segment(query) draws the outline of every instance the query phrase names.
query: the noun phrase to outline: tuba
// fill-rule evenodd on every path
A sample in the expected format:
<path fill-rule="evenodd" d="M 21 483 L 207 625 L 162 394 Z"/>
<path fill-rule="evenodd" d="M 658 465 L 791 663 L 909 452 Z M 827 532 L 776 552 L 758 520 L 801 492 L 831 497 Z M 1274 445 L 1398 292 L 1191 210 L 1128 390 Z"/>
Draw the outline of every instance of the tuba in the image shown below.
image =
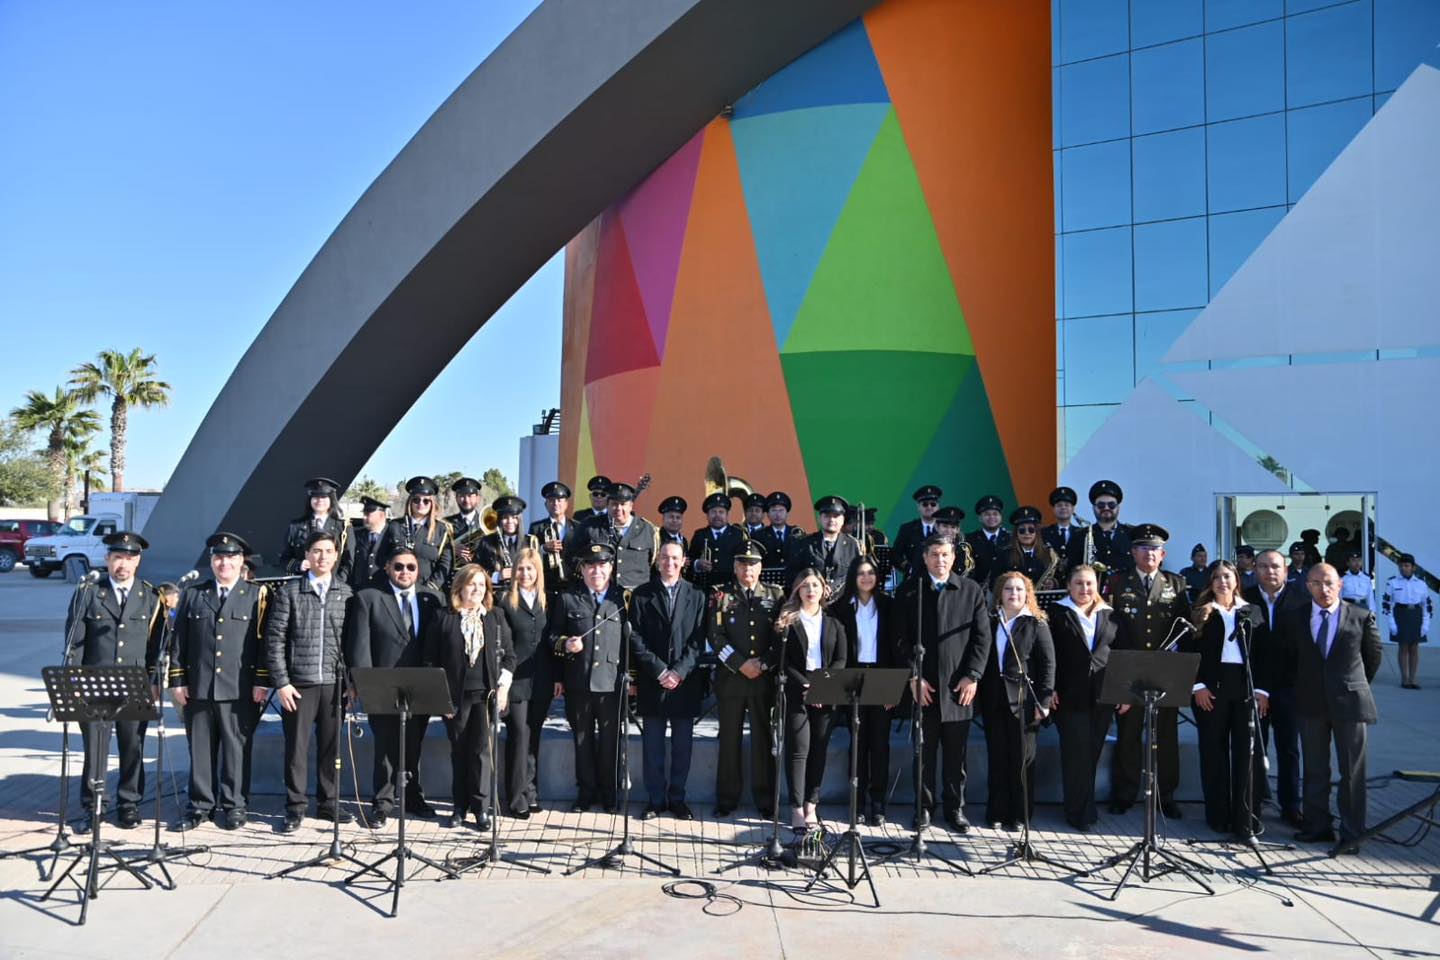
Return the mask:
<path fill-rule="evenodd" d="M 706 464 L 704 479 L 704 493 L 706 497 L 716 493 L 725 493 L 732 497 L 745 497 L 755 493 L 754 488 L 741 477 L 727 474 L 720 457 L 712 456 Z"/>
<path fill-rule="evenodd" d="M 469 530 L 464 534 L 455 539 L 455 546 L 460 547 L 470 547 L 491 533 L 498 531 L 498 514 L 491 505 L 480 514 L 478 526 Z"/>

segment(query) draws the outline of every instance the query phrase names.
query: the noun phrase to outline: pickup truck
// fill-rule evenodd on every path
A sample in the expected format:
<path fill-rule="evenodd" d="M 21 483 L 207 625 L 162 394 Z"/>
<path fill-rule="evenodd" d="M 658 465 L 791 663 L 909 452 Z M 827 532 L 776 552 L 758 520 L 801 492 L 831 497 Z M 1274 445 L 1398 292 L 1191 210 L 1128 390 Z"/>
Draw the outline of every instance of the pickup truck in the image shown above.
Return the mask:
<path fill-rule="evenodd" d="M 24 545 L 32 537 L 52 535 L 62 526 L 54 521 L 35 519 L 0 519 L 0 573 L 9 572 L 24 555 Z"/>
<path fill-rule="evenodd" d="M 52 535 L 32 537 L 25 544 L 24 559 L 32 576 L 42 579 L 65 567 L 67 561 L 72 560 L 78 574 L 82 575 L 90 568 L 104 568 L 107 550 L 103 542 L 104 537 L 121 530 L 142 532 L 159 494 L 148 492 L 102 492 L 91 494 L 89 514 L 71 518 Z"/>

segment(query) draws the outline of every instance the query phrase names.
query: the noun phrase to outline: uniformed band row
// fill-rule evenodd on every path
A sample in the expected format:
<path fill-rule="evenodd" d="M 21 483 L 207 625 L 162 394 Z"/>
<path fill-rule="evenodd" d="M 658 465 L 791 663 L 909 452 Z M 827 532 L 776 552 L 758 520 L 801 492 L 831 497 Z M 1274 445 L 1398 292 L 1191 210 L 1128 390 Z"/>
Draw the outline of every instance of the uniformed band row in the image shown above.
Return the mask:
<path fill-rule="evenodd" d="M 245 578 L 249 544 L 223 531 L 208 540 L 211 576 L 180 590 L 168 617 L 162 593 L 134 576 L 146 542 L 128 531 L 108 538 L 107 576 L 77 589 L 67 622 L 67 656 L 83 663 L 170 664 L 163 677 L 184 715 L 191 756 L 187 826 L 211 817 L 230 829 L 246 823 L 251 736 L 272 690 L 285 725 L 286 832 L 298 829 L 308 805 L 307 767 L 312 731 L 317 751 L 316 817 L 349 819 L 338 798 L 336 698 L 353 698 L 347 671 L 372 665 L 443 667 L 456 712 L 443 717 L 452 752 L 453 823 L 487 824 L 492 809 L 522 819 L 539 809 L 540 726 L 557 697 L 573 731 L 578 810 L 617 808 L 618 744 L 629 693 L 634 696 L 643 734 L 645 815 L 694 816 L 685 800 L 694 724 L 712 692 L 720 722 L 715 817 L 727 817 L 741 804 L 746 778 L 741 736 L 749 723 L 749 795 L 763 816 L 775 815 L 773 751 L 779 742 L 788 776 L 787 816 L 797 833 L 817 829 L 819 792 L 836 705 L 807 703 L 808 674 L 838 667 L 905 667 L 916 676 L 903 704 L 861 708 L 857 745 L 866 819 L 885 822 L 891 719 L 918 710 L 924 734 L 917 786 L 923 823 L 941 812 L 952 831 L 968 832 L 965 792 L 969 727 L 977 712 L 984 720 L 989 768 L 985 821 L 1014 830 L 1033 804 L 1035 737 L 1042 723 L 1058 727 L 1066 820 L 1079 831 L 1096 823 L 1095 772 L 1112 723 L 1117 724 L 1109 807 L 1120 814 L 1136 802 L 1141 780 L 1141 712 L 1099 702 L 1110 649 L 1187 649 L 1201 654 L 1193 698 L 1207 823 L 1217 831 L 1249 839 L 1261 829 L 1257 802 L 1272 796 L 1261 762 L 1273 737 L 1278 761 L 1273 799 L 1304 841 L 1332 840 L 1330 749 L 1338 757 L 1340 837 L 1350 841 L 1364 828 L 1365 734 L 1377 717 L 1369 686 L 1381 661 L 1379 632 L 1372 612 L 1341 600 L 1341 575 L 1327 563 L 1313 564 L 1297 582 L 1276 550 L 1256 555 L 1253 587 L 1228 559 L 1211 563 L 1193 595 L 1183 577 L 1161 569 L 1168 533 L 1155 524 L 1120 524 L 1121 487 L 1103 479 L 1088 491 L 1096 522 L 1080 523 L 1073 489 L 1051 494 L 1054 522 L 1041 528 L 1039 510 L 1021 506 L 1004 529 L 999 497 L 981 498 L 978 530 L 960 537 L 961 510 L 941 507 L 942 490 L 930 484 L 915 491 L 918 516 L 900 527 L 889 555 L 899 586 L 889 591 L 868 511 L 850 510 L 855 535 L 843 531 L 848 503 L 834 495 L 815 502 L 820 530 L 809 535 L 789 522 L 790 498 L 780 491 L 747 504 L 746 525 L 729 525 L 729 495 L 706 498 L 707 526 L 683 536 L 684 499 L 663 500 L 661 529 L 633 513 L 640 485 L 591 480 L 592 509 L 570 516 L 570 490 L 558 481 L 545 486 L 547 516 L 519 533 L 522 500 L 502 496 L 490 533 L 477 513 L 479 484 L 465 478 L 452 488 L 462 512 L 440 520 L 435 481 L 416 477 L 400 520 L 367 498 L 364 523 L 351 527 L 335 511 L 339 487 L 322 477 L 307 483 L 308 511 L 291 524 L 281 562 L 294 574 L 267 584 Z M 371 715 L 376 746 L 368 823 L 382 826 L 403 789 L 409 813 L 431 816 L 417 774 L 427 717 L 412 718 L 401 773 L 398 723 Z M 115 803 L 121 826 L 139 823 L 144 723 L 117 723 L 121 773 Z M 1156 740 L 1161 811 L 1178 818 L 1178 706 L 1161 709 Z M 490 795 L 490 697 L 504 716 L 503 796 Z M 86 729 L 86 793 L 95 738 Z M 765 567 L 784 571 L 783 587 L 761 576 Z"/>

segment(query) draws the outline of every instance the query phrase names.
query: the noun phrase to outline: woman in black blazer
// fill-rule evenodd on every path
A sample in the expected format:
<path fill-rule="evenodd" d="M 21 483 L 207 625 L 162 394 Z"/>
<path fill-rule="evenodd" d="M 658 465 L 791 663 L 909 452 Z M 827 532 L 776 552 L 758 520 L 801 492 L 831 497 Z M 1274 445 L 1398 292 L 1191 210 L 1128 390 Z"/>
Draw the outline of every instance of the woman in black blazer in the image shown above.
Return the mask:
<path fill-rule="evenodd" d="M 491 803 L 490 696 L 495 695 L 501 713 L 506 709 L 515 663 L 505 617 L 490 604 L 488 573 L 477 564 L 467 564 L 458 572 L 452 585 L 449 609 L 440 610 L 427 629 L 422 642 L 425 665 L 444 669 L 456 712 L 444 718 L 451 745 L 453 814 L 446 826 L 460 825 L 467 811 L 473 811 L 477 829 L 484 830 L 491 826 L 487 809 Z"/>
<path fill-rule="evenodd" d="M 509 709 L 504 715 L 506 730 L 504 769 L 506 808 L 511 816 L 524 819 L 541 810 L 538 788 L 539 754 L 544 722 L 553 698 L 552 648 L 542 640 L 547 620 L 546 585 L 542 555 L 531 547 L 524 547 L 513 561 L 514 576 L 507 591 L 499 597 L 497 605 L 508 626 L 515 659 L 514 674 L 509 696 Z"/>
<path fill-rule="evenodd" d="M 1050 607 L 1050 628 L 1056 656 L 1055 694 L 1052 699 L 1053 717 L 1060 739 L 1064 811 L 1067 822 L 1078 831 L 1087 831 L 1099 820 L 1095 800 L 1095 780 L 1098 764 L 1114 714 L 1114 707 L 1099 702 L 1108 656 L 1117 633 L 1112 608 L 1102 599 L 1094 567 L 1082 564 L 1072 568 L 1067 579 L 1068 595 Z"/>
<path fill-rule="evenodd" d="M 842 593 L 827 609 L 840 623 L 849 642 L 846 663 L 853 668 L 896 668 L 894 644 L 889 640 L 891 597 L 880 587 L 879 566 L 870 555 L 862 555 L 851 563 Z M 886 821 L 887 780 L 890 762 L 890 725 L 894 704 L 862 706 L 860 710 L 858 725 L 858 782 L 861 791 L 869 790 L 868 821 L 871 825 L 883 825 Z"/>
<path fill-rule="evenodd" d="M 776 632 L 783 640 L 786 690 L 787 757 L 793 829 L 802 834 L 819 826 L 817 808 L 834 714 L 834 705 L 809 705 L 804 701 L 808 672 L 820 669 L 845 667 L 848 648 L 846 636 L 839 621 L 825 612 L 823 606 L 828 590 L 827 582 L 817 569 L 807 567 L 797 572 L 788 598 L 777 617 Z"/>
<path fill-rule="evenodd" d="M 1209 568 L 1205 590 L 1201 592 L 1191 618 L 1199 630 L 1188 635 L 1181 648 L 1202 655 L 1192 695 L 1199 742 L 1201 773 L 1207 824 L 1218 833 L 1233 833 L 1246 842 L 1256 834 L 1248 763 L 1253 761 L 1251 728 L 1253 702 L 1246 664 L 1251 639 L 1259 611 L 1240 596 L 1238 570 L 1227 560 L 1216 560 Z M 1263 670 L 1255 680 L 1256 692 L 1264 692 Z"/>
<path fill-rule="evenodd" d="M 1034 584 L 1019 570 L 1002 573 L 994 582 L 998 606 L 991 616 L 993 645 L 977 693 L 985 726 L 988 759 L 987 822 L 1011 832 L 1033 812 L 1033 766 L 1036 753 L 1036 730 L 1051 706 L 1055 676 L 1054 649 L 1045 614 L 1037 605 Z"/>

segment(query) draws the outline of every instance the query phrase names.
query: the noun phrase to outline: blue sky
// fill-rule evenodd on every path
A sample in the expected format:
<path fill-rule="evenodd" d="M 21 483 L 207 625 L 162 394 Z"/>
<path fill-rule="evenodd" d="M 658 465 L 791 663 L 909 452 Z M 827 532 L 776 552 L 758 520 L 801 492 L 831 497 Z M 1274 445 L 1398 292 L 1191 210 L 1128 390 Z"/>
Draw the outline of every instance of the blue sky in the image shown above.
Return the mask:
<path fill-rule="evenodd" d="M 376 176 L 449 94 L 536 5 L 537 0 L 431 0 L 418 4 L 323 0 L 301 3 L 137 3 L 0 1 L 0 330 L 7 359 L 0 414 L 21 403 L 25 389 L 51 390 L 100 348 L 143 348 L 157 353 L 161 375 L 175 387 L 171 408 L 131 416 L 127 487 L 161 487 L 234 365 L 329 234 Z M 501 469 L 516 479 L 518 439 L 559 396 L 562 265 L 557 256 L 472 339 L 376 452 L 364 472 L 386 483 L 421 471 Z M 525 358 L 533 376 L 522 391 L 489 391 L 486 417 L 462 450 L 455 450 L 450 429 L 436 429 L 486 367 L 485 356 L 501 347 Z"/>

